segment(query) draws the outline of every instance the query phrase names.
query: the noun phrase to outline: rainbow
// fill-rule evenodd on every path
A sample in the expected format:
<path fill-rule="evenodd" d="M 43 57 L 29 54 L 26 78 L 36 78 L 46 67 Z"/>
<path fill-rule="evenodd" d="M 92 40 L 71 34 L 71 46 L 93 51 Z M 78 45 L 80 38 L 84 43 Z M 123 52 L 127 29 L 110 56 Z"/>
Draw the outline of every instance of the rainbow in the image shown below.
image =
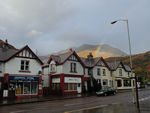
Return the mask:
<path fill-rule="evenodd" d="M 101 50 L 101 49 L 103 45 L 101 42 L 96 48 L 96 52 L 95 53 L 96 57 L 99 57 Z"/>

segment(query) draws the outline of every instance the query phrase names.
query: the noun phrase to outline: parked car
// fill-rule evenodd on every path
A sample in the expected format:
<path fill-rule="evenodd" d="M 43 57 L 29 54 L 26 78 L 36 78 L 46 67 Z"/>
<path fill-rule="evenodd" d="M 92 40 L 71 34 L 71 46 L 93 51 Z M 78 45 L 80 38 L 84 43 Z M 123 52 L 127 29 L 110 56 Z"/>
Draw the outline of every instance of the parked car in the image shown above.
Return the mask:
<path fill-rule="evenodd" d="M 103 88 L 96 92 L 97 97 L 98 96 L 102 95 L 106 96 L 111 94 L 115 95 L 116 94 L 116 90 L 114 88 L 110 87 L 106 87 L 104 88 Z"/>

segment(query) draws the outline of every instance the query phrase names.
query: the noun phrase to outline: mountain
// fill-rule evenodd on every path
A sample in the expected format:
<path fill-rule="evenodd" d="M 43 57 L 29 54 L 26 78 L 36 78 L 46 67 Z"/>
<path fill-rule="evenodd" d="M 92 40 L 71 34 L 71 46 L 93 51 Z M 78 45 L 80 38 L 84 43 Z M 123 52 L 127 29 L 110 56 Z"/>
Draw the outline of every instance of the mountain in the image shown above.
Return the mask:
<path fill-rule="evenodd" d="M 85 44 L 83 45 L 82 45 L 78 47 L 72 47 L 72 49 L 76 51 L 80 57 L 84 57 L 86 58 L 89 53 L 92 53 L 94 57 L 102 57 L 106 58 L 111 57 L 123 56 L 127 56 L 128 55 L 124 52 L 116 48 L 110 46 L 110 45 L 105 44 L 99 45 L 95 45 Z M 70 49 L 66 49 L 66 50 L 58 52 L 57 54 L 63 53 L 69 50 Z"/>
<path fill-rule="evenodd" d="M 139 54 L 133 55 L 132 56 L 133 69 L 138 77 L 139 79 L 139 80 L 143 81 L 147 80 L 145 81 L 150 81 L 150 51 L 147 52 Z M 129 56 L 125 56 L 127 57 L 114 57 L 106 58 L 105 60 L 110 62 L 119 61 L 121 60 L 122 61 L 126 64 L 130 65 L 129 58 Z"/>

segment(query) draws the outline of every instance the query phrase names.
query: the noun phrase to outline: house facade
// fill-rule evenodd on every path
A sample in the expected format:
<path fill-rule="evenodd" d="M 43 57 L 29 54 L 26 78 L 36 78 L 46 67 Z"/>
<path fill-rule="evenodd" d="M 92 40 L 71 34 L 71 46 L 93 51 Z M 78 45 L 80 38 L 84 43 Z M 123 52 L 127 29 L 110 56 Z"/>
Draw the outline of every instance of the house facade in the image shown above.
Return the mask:
<path fill-rule="evenodd" d="M 1 86 L 1 91 L 4 93 L 0 96 L 7 97 L 13 97 L 11 98 L 18 96 L 37 96 L 42 94 L 42 85 L 41 83 L 42 79 L 41 75 L 42 69 L 42 62 L 33 52 L 28 46 L 23 47 L 22 49 L 8 48 L 6 43 L 6 47 L 2 48 L 0 48 L 0 68 Z"/>
<path fill-rule="evenodd" d="M 116 66 L 112 67 L 110 66 L 113 77 L 114 84 L 114 88 L 119 90 L 122 89 L 131 89 L 133 86 L 135 89 L 135 78 L 134 80 L 135 76 L 135 73 L 130 71 L 132 70 L 126 65 L 121 62 L 116 62 L 118 63 L 114 63 L 112 64 Z"/>
<path fill-rule="evenodd" d="M 84 85 L 84 79 L 86 79 L 86 77 L 84 77 L 84 68 L 83 64 L 78 56 L 75 51 L 70 50 L 69 52 L 63 54 L 57 55 L 51 55 L 48 61 L 48 64 L 45 66 L 43 68 L 44 75 L 48 75 L 48 76 L 43 77 L 44 82 L 44 86 L 48 86 L 54 90 L 62 90 L 60 91 L 64 94 L 71 94 L 82 93 Z"/>

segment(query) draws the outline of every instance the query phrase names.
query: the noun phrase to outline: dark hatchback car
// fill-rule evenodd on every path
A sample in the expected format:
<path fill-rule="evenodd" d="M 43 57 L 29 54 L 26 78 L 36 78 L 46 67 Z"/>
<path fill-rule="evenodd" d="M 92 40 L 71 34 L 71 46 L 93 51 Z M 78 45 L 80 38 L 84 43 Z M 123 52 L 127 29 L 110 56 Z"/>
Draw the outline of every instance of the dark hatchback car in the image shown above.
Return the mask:
<path fill-rule="evenodd" d="M 97 97 L 98 96 L 103 95 L 105 96 L 113 94 L 114 96 L 116 94 L 116 90 L 114 88 L 110 87 L 107 87 L 103 88 L 100 90 L 96 92 Z"/>

